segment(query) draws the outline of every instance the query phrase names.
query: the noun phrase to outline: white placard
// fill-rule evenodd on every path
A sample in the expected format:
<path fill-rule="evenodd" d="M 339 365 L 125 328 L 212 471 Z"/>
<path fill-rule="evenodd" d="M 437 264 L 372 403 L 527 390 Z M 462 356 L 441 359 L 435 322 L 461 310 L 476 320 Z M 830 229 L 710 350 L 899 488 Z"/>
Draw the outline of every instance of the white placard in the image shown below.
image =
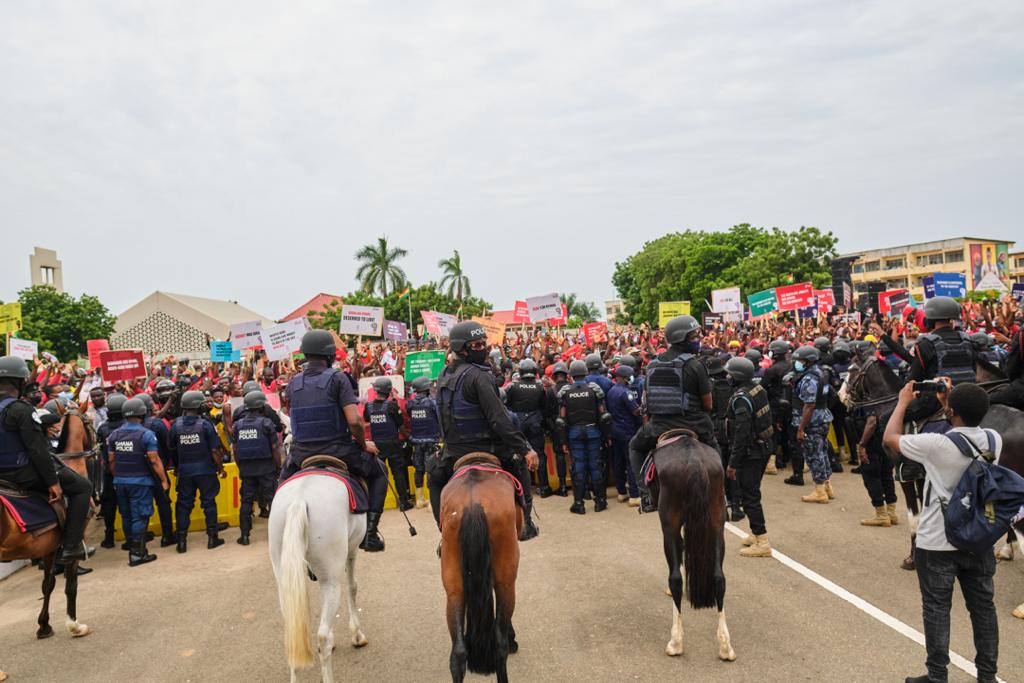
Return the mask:
<path fill-rule="evenodd" d="M 349 305 L 342 305 L 339 329 L 340 334 L 348 334 L 372 336 L 380 336 L 384 317 L 384 309 L 379 307 L 373 307 Z"/>
<path fill-rule="evenodd" d="M 562 315 L 561 303 L 557 293 L 553 293 L 525 299 L 528 307 L 530 322 L 544 322 L 550 319 L 560 319 Z"/>
<path fill-rule="evenodd" d="M 302 337 L 307 330 L 307 322 L 305 318 L 301 318 L 276 325 L 263 329 L 260 338 L 268 359 L 272 361 L 283 360 L 299 349 Z"/>
<path fill-rule="evenodd" d="M 261 339 L 262 325 L 260 321 L 251 321 L 231 325 L 229 329 L 229 339 L 232 345 L 232 350 L 245 350 L 261 344 Z"/>
<path fill-rule="evenodd" d="M 436 313 L 437 320 L 440 331 L 440 336 L 445 337 L 450 336 L 451 330 L 459 321 L 456 316 L 450 314 L 440 313 Z"/>
<path fill-rule="evenodd" d="M 9 351 L 10 355 L 27 360 L 33 360 L 38 354 L 38 342 L 19 338 L 11 337 Z"/>
<path fill-rule="evenodd" d="M 365 401 L 368 399 L 368 392 L 372 387 L 375 380 L 380 378 L 380 376 L 375 376 L 371 377 L 361 377 L 358 381 L 358 396 L 360 400 Z M 400 397 L 404 397 L 405 393 L 404 377 L 401 375 L 387 375 L 386 377 L 391 380 L 393 388 L 393 396 Z"/>
<path fill-rule="evenodd" d="M 743 310 L 739 287 L 733 287 L 731 288 L 721 289 L 712 291 L 711 296 L 712 310 L 716 313 L 742 312 Z"/>

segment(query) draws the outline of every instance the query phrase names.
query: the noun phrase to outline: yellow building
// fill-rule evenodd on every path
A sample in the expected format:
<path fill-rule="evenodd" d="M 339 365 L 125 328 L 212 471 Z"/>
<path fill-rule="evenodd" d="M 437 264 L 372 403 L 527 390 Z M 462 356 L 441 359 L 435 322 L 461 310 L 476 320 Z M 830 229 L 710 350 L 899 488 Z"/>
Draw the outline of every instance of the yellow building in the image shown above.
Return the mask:
<path fill-rule="evenodd" d="M 943 240 L 932 241 L 852 253 L 843 256 L 853 259 L 851 277 L 855 294 L 869 293 L 869 283 L 880 283 L 885 290 L 906 288 L 918 301 L 924 298 L 922 279 L 936 272 L 966 274 L 967 290 L 992 288 L 993 283 L 1001 282 L 1007 290 L 1011 282 L 1024 282 L 1024 252 L 1013 252 L 1014 243 L 1002 240 L 968 237 L 960 237 Z"/>

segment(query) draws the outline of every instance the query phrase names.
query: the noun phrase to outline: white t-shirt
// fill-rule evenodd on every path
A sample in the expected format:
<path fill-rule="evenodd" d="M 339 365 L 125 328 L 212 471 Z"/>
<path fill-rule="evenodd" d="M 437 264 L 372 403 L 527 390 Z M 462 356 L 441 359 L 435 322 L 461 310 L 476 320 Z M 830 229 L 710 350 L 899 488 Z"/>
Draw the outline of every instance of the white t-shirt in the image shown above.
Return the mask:
<path fill-rule="evenodd" d="M 965 456 L 949 438 L 941 434 L 904 435 L 900 439 L 900 452 L 909 459 L 921 463 L 926 471 L 925 489 L 928 500 L 920 516 L 916 542 L 918 548 L 933 551 L 956 551 L 955 547 L 948 543 L 945 533 L 943 516 L 940 499 L 948 500 L 972 460 Z M 981 451 L 987 450 L 988 446 L 985 430 L 979 427 L 961 427 L 950 430 L 961 433 Z M 995 445 L 994 454 L 998 460 L 1002 445 L 1002 437 L 993 431 Z"/>

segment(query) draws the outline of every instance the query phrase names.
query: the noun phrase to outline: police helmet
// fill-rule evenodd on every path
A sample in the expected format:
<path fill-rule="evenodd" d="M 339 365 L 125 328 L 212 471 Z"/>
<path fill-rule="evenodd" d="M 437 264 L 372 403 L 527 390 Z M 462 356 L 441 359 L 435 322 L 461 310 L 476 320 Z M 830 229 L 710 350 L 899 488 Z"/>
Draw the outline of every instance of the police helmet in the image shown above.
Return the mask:
<path fill-rule="evenodd" d="M 629 367 L 635 370 L 637 366 L 637 361 L 632 355 L 626 354 L 619 359 L 620 365 L 624 365 Z"/>
<path fill-rule="evenodd" d="M 700 332 L 700 325 L 695 317 L 688 315 L 681 315 L 673 318 L 667 322 L 664 329 L 664 333 L 667 343 L 671 345 L 684 343 L 693 335 Z"/>
<path fill-rule="evenodd" d="M 377 377 L 373 382 L 373 388 L 378 398 L 387 398 L 391 395 L 393 388 L 392 380 L 387 377 Z"/>
<path fill-rule="evenodd" d="M 774 340 L 769 345 L 769 350 L 770 356 L 774 359 L 780 358 L 790 351 L 790 343 L 784 340 Z"/>
<path fill-rule="evenodd" d="M 300 345 L 300 352 L 306 356 L 316 356 L 327 357 L 330 361 L 334 360 L 336 352 L 336 347 L 333 336 L 326 330 L 317 329 L 306 332 L 303 336 Z"/>
<path fill-rule="evenodd" d="M 256 391 L 248 392 L 244 397 L 243 402 L 245 409 L 254 411 L 261 410 L 266 405 L 267 401 L 265 394 L 261 391 Z"/>
<path fill-rule="evenodd" d="M 585 358 L 585 364 L 588 371 L 592 372 L 596 372 L 600 370 L 603 364 L 600 354 L 596 353 L 590 353 Z"/>
<path fill-rule="evenodd" d="M 824 336 L 820 336 L 814 339 L 813 346 L 819 350 L 821 354 L 827 353 L 831 345 L 831 341 L 828 337 Z"/>
<path fill-rule="evenodd" d="M 836 343 L 833 349 L 833 357 L 841 362 L 843 362 L 849 359 L 852 353 L 849 344 L 841 341 Z"/>
<path fill-rule="evenodd" d="M 820 354 L 817 348 L 805 345 L 800 347 L 793 352 L 793 357 L 795 360 L 799 360 L 805 363 L 816 363 L 820 358 Z"/>
<path fill-rule="evenodd" d="M 154 408 L 154 403 L 151 395 L 147 393 L 140 393 L 133 398 L 137 398 L 143 402 L 146 406 L 148 412 L 152 412 Z"/>
<path fill-rule="evenodd" d="M 853 352 L 862 356 L 871 352 L 874 348 L 874 344 L 867 340 L 857 340 L 853 342 Z"/>
<path fill-rule="evenodd" d="M 537 364 L 531 359 L 527 358 L 520 361 L 518 365 L 518 371 L 521 377 L 535 377 L 537 373 Z"/>
<path fill-rule="evenodd" d="M 961 312 L 960 304 L 950 297 L 942 296 L 937 296 L 927 300 L 924 306 L 924 314 L 926 319 L 931 321 L 950 320 L 960 320 Z"/>
<path fill-rule="evenodd" d="M 754 348 L 749 348 L 746 352 L 744 357 L 750 361 L 756 367 L 762 360 L 762 355 L 760 351 Z"/>
<path fill-rule="evenodd" d="M 155 387 L 155 391 L 159 392 L 164 390 L 173 391 L 176 386 L 174 382 L 169 379 L 161 379 L 156 383 Z"/>
<path fill-rule="evenodd" d="M 616 369 L 614 373 L 616 377 L 620 377 L 628 379 L 632 378 L 634 374 L 633 368 L 631 366 L 624 364 L 620 364 Z"/>
<path fill-rule="evenodd" d="M 122 415 L 126 418 L 132 417 L 143 418 L 147 416 L 147 409 L 145 404 L 140 398 L 132 398 L 127 400 L 126 400 L 122 408 Z"/>
<path fill-rule="evenodd" d="M 449 336 L 449 344 L 451 351 L 458 353 L 463 350 L 469 342 L 477 340 L 486 339 L 486 331 L 480 323 L 473 321 L 464 321 L 453 326 Z"/>
<path fill-rule="evenodd" d="M 755 365 L 746 357 L 734 357 L 725 364 L 725 370 L 736 383 L 744 384 L 752 381 L 755 371 Z"/>
<path fill-rule="evenodd" d="M 201 408 L 205 401 L 205 397 L 203 393 L 199 391 L 187 391 L 182 395 L 180 403 L 183 410 L 197 410 Z"/>
<path fill-rule="evenodd" d="M 569 367 L 569 375 L 574 378 L 581 377 L 585 377 L 588 373 L 587 367 L 585 361 L 573 360 Z"/>
<path fill-rule="evenodd" d="M 569 375 L 569 369 L 564 362 L 560 361 L 555 363 L 552 371 L 552 375 L 560 374 L 558 373 Z"/>
<path fill-rule="evenodd" d="M 989 348 L 991 341 L 989 335 L 984 332 L 976 332 L 970 335 L 970 341 L 977 349 L 982 350 Z"/>
<path fill-rule="evenodd" d="M 68 400 L 63 397 L 59 396 L 44 403 L 43 409 L 55 414 L 62 415 L 68 408 Z"/>
<path fill-rule="evenodd" d="M 257 381 L 253 380 L 249 380 L 244 383 L 242 387 L 242 392 L 243 396 L 253 391 L 260 391 L 260 385 Z"/>
<path fill-rule="evenodd" d="M 106 405 L 108 418 L 113 418 L 118 419 L 123 416 L 122 411 L 124 405 L 127 399 L 123 394 L 116 393 L 111 395 L 107 398 Z"/>
<path fill-rule="evenodd" d="M 17 379 L 24 380 L 28 378 L 30 374 L 26 362 L 21 358 L 13 356 L 4 356 L 0 358 L 0 379 Z"/>
<path fill-rule="evenodd" d="M 426 392 L 430 390 L 431 381 L 429 377 L 425 376 L 415 377 L 411 382 L 412 390 L 418 393 Z"/>

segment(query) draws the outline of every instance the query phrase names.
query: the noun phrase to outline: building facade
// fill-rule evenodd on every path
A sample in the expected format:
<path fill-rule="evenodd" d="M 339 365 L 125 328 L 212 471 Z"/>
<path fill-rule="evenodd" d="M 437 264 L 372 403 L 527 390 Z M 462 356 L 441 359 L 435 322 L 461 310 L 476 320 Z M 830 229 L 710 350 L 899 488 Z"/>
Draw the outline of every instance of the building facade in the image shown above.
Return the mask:
<path fill-rule="evenodd" d="M 621 299 L 605 300 L 605 319 L 607 323 L 612 324 L 616 322 L 618 317 L 623 312 L 623 303 Z"/>

